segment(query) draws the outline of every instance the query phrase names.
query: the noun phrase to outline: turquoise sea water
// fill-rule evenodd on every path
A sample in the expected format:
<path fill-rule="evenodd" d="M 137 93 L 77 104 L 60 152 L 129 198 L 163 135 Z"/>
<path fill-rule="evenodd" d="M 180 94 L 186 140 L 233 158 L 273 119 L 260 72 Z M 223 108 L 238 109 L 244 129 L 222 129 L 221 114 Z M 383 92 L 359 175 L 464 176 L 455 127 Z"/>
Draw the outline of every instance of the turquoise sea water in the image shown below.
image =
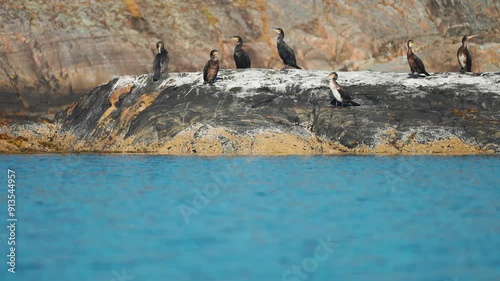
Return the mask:
<path fill-rule="evenodd" d="M 441 157 L 422 156 L 410 157 L 345 156 L 337 157 L 258 157 L 203 158 L 191 157 L 89 155 L 33 155 L 25 156 L 1 155 L 0 211 L 2 215 L 0 245 L 0 280 L 100 280 L 104 281 L 161 280 L 368 280 L 500 280 L 500 158 L 493 156 Z M 16 274 L 8 273 L 7 184 L 7 168 L 16 172 Z"/>

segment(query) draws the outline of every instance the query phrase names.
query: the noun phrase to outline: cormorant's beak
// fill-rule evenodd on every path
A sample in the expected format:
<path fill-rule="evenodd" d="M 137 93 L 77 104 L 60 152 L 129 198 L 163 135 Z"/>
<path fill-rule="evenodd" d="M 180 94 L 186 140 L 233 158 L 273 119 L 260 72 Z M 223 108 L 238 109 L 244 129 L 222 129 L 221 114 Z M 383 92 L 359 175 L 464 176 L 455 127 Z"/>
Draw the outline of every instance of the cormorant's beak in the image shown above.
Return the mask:
<path fill-rule="evenodd" d="M 229 38 L 235 41 L 237 41 L 237 38 L 234 36 L 232 36 Z"/>
<path fill-rule="evenodd" d="M 276 33 L 280 34 L 280 32 L 278 28 L 273 28 L 273 29 Z"/>
<path fill-rule="evenodd" d="M 161 45 L 159 45 L 158 48 L 158 54 L 161 54 Z"/>
<path fill-rule="evenodd" d="M 477 33 L 476 35 L 472 35 L 467 37 L 467 39 L 470 39 L 475 37 L 479 35 Z"/>

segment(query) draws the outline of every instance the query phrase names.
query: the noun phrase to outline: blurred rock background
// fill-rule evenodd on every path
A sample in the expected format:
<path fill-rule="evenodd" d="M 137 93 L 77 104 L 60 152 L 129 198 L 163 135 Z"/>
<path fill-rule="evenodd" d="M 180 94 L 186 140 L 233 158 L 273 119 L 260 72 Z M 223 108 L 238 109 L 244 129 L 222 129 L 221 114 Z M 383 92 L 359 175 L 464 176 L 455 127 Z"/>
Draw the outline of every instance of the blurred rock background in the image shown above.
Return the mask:
<path fill-rule="evenodd" d="M 296 51 L 298 64 L 307 69 L 353 71 L 362 70 L 408 72 L 405 41 L 412 38 L 416 44 L 414 51 L 425 62 L 428 72 L 459 71 L 456 54 L 464 34 L 479 34 L 469 45 L 474 57 L 473 72 L 500 71 L 500 1 L 492 0 L 467 1 L 463 0 L 379 0 L 375 1 L 355 0 L 346 1 L 334 0 L 119 0 L 112 1 L 0 0 L 0 116 L 53 119 L 54 114 L 97 85 L 119 76 L 141 74 L 151 72 L 155 41 L 163 40 L 170 55 L 169 72 L 201 71 L 211 49 L 221 49 L 221 68 L 235 68 L 232 56 L 234 44 L 228 37 L 239 34 L 244 40 L 244 49 L 251 55 L 253 68 L 282 68 L 276 49 L 276 35 L 271 27 L 282 27 L 286 33 L 285 41 Z"/>

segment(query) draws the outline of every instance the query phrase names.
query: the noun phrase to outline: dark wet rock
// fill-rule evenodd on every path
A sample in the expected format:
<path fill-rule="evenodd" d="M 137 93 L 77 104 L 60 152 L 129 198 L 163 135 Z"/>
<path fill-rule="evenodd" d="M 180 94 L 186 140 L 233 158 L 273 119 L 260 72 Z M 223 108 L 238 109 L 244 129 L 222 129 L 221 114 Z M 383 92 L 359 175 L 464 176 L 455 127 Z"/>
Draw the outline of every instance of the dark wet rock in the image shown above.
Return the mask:
<path fill-rule="evenodd" d="M 295 71 L 253 70 L 222 70 L 219 75 L 224 79 L 213 86 L 203 85 L 200 73 L 175 73 L 155 83 L 149 75 L 120 77 L 96 88 L 57 116 L 57 121 L 61 128 L 59 135 L 70 140 L 69 147 L 78 151 L 138 151 L 164 153 L 240 154 L 309 153 L 361 152 L 372 153 L 472 153 L 500 151 L 500 73 L 486 73 L 482 75 L 466 75 L 451 73 L 437 74 L 427 78 L 410 79 L 407 74 L 368 72 L 339 72 L 339 81 L 361 107 L 335 107 L 330 104 L 332 96 L 328 87 L 327 71 Z"/>

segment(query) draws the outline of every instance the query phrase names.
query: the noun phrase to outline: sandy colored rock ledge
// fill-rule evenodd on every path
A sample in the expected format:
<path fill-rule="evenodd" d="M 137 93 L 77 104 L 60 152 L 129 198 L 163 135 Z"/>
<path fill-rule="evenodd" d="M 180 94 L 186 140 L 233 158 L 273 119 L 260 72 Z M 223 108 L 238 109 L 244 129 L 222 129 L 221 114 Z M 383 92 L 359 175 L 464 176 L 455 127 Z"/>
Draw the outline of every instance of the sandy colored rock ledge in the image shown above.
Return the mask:
<path fill-rule="evenodd" d="M 240 135 L 227 128 L 203 128 L 204 134 L 201 138 L 194 135 L 205 125 L 199 124 L 189 128 L 168 141 L 152 144 L 132 144 L 128 142 L 118 142 L 101 150 L 95 148 L 97 144 L 91 145 L 85 142 L 79 142 L 77 138 L 69 134 L 60 135 L 60 125 L 44 123 L 8 124 L 4 122 L 0 127 L 0 153 L 19 154 L 58 153 L 145 153 L 163 155 L 186 155 L 215 156 L 230 155 L 249 156 L 308 155 L 374 154 L 407 155 L 429 155 L 433 154 L 444 155 L 495 154 L 494 150 L 465 143 L 457 137 L 442 140 L 438 140 L 423 144 L 413 141 L 405 143 L 398 141 L 394 144 L 391 139 L 383 140 L 378 144 L 372 147 L 364 145 L 350 149 L 337 142 L 333 142 L 323 138 L 319 138 L 313 134 L 309 137 L 302 137 L 292 134 L 273 130 L 256 132 L 252 134 Z"/>

